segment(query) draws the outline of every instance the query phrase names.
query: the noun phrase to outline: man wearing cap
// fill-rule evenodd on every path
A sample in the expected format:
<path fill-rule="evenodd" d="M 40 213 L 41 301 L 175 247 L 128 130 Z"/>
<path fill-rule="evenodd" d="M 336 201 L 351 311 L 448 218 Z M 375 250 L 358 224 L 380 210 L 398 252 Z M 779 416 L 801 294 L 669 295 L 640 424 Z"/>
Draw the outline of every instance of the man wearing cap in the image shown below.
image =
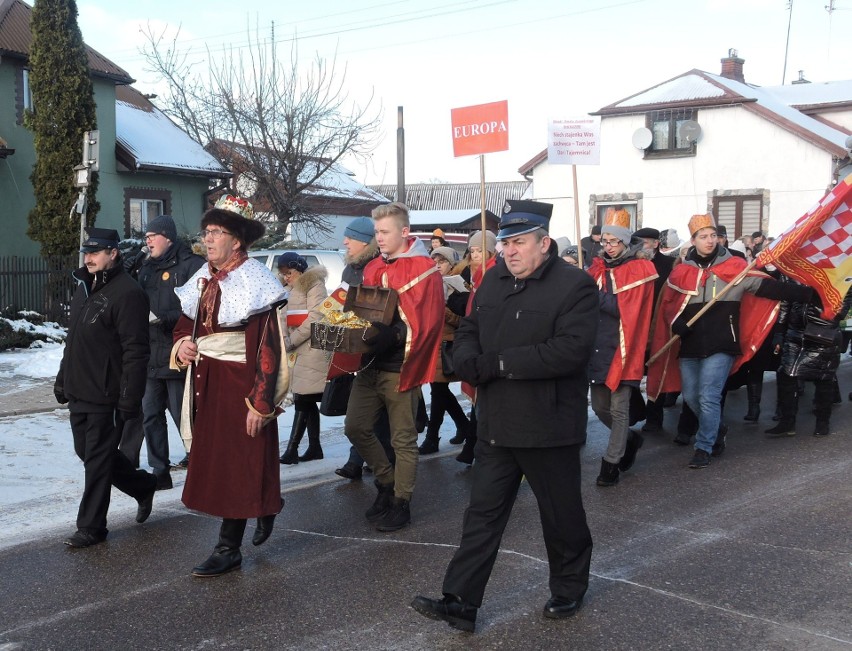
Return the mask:
<path fill-rule="evenodd" d="M 452 627 L 473 632 L 477 615 L 522 478 L 527 480 L 538 502 L 549 563 L 551 596 L 542 611 L 546 618 L 565 618 L 577 612 L 587 589 L 592 545 L 580 491 L 580 448 L 586 438 L 588 381 L 587 370 L 597 325 L 598 299 L 594 282 L 585 272 L 564 263 L 552 249 L 548 229 L 552 205 L 533 201 L 511 200 L 503 209 L 498 237 L 503 245 L 503 256 L 485 276 L 474 299 L 473 310 L 462 320 L 455 337 L 454 362 L 457 374 L 477 387 L 478 438 L 469 505 L 466 511 L 460 545 L 446 571 L 441 600 L 417 596 L 411 606 L 426 617 L 448 622 Z"/>
<path fill-rule="evenodd" d="M 365 517 L 378 531 L 391 532 L 406 526 L 410 523 L 410 504 L 415 484 L 418 455 L 415 416 L 421 394 L 420 386 L 433 380 L 440 342 L 444 311 L 443 286 L 440 275 L 421 240 L 409 235 L 409 212 L 404 204 L 395 202 L 375 208 L 372 212 L 376 239 L 381 255 L 368 263 L 364 270 L 363 285 L 390 288 L 397 292 L 397 305 L 390 325 L 374 322 L 375 335 L 365 340 L 372 350 L 363 356 L 362 369 L 354 379 L 345 421 L 345 433 L 365 461 L 374 471 L 378 493 L 373 504 L 365 513 Z M 387 410 L 396 462 L 392 464 L 374 432 L 374 426 L 383 408 Z"/>
<path fill-rule="evenodd" d="M 138 416 L 144 391 L 149 345 L 147 318 L 149 307 L 146 295 L 138 285 L 123 269 L 118 248 L 119 238 L 117 230 L 89 227 L 80 251 L 84 254 L 84 266 L 72 274 L 78 285 L 71 303 L 70 323 L 63 356 L 54 387 L 54 394 L 60 404 L 68 403 L 75 451 L 84 464 L 85 486 L 77 517 L 77 531 L 64 541 L 71 548 L 87 547 L 103 542 L 107 536 L 107 515 L 112 485 L 138 501 L 136 521 L 142 524 L 150 515 L 156 484 L 155 475 L 136 469 L 118 447 L 124 423 Z"/>
<path fill-rule="evenodd" d="M 590 265 L 592 259 L 600 254 L 602 250 L 601 239 L 601 225 L 594 225 L 591 230 L 590 235 L 581 239 L 581 247 L 583 251 L 583 264 L 587 269 Z"/>
<path fill-rule="evenodd" d="M 285 290 L 277 277 L 256 259 L 247 257 L 246 249 L 266 232 L 263 223 L 254 218 L 253 205 L 238 196 L 224 195 L 202 216 L 200 236 L 207 252 L 207 261 L 186 284 L 176 289 L 183 313 L 175 327 L 171 361 L 176 368 L 189 368 L 181 422 L 182 438 L 191 440 L 191 459 L 181 500 L 188 508 L 222 518 L 218 541 L 211 555 L 191 571 L 195 577 L 214 577 L 241 567 L 241 546 L 248 518 L 257 518 L 252 544 L 258 546 L 270 537 L 275 519 L 283 505 L 280 489 L 279 450 L 277 420 L 288 385 L 285 349 L 276 309 L 285 298 Z"/>
<path fill-rule="evenodd" d="M 652 355 L 663 347 L 674 334 L 679 338 L 649 367 L 647 387 L 649 397 L 656 399 L 659 393 L 679 390 L 699 421 L 694 453 L 689 468 L 700 469 L 709 466 L 712 456 L 719 456 L 725 449 L 725 439 L 717 441 L 722 415 L 722 394 L 728 375 L 753 356 L 771 329 L 777 315 L 779 299 L 809 301 L 813 294 L 809 287 L 792 287 L 771 279 L 765 273 L 752 270 L 723 296 L 719 296 L 722 290 L 734 281 L 746 267 L 746 261 L 733 255 L 719 244 L 715 220 L 711 214 L 693 215 L 689 222 L 692 245 L 683 262 L 675 267 L 664 290 L 655 324 L 651 349 Z M 712 301 L 712 306 L 690 326 L 690 321 Z"/>
<path fill-rule="evenodd" d="M 761 231 L 757 231 L 752 234 L 752 246 L 751 248 L 752 258 L 756 258 L 762 249 L 765 243 L 765 236 Z"/>
<path fill-rule="evenodd" d="M 174 290 L 187 282 L 204 263 L 204 258 L 193 253 L 189 247 L 178 239 L 176 226 L 171 216 L 161 215 L 151 220 L 146 227 L 145 241 L 149 254 L 137 271 L 137 280 L 149 298 L 150 310 L 148 317 L 151 352 L 148 364 L 148 373 L 142 405 L 142 418 L 130 422 L 125 429 L 120 448 L 138 466 L 143 435 L 147 446 L 148 462 L 157 478 L 159 491 L 172 488 L 170 468 L 168 433 L 166 414 L 167 409 L 179 430 L 182 401 L 186 372 L 170 368 L 169 359 L 173 341 L 173 330 L 181 314 L 180 303 Z"/>
<path fill-rule="evenodd" d="M 593 259 L 588 271 L 598 287 L 599 313 L 597 334 L 589 368 L 591 404 L 596 415 L 610 430 L 609 444 L 601 461 L 601 469 L 596 481 L 598 486 L 613 486 L 618 482 L 620 473 L 630 469 L 643 442 L 642 435 L 630 428 L 630 399 L 633 392 L 638 390 L 644 371 L 644 363 L 654 302 L 654 284 L 657 274 L 653 264 L 645 257 L 643 240 L 631 238 L 629 213 L 624 209 L 608 213 L 602 232 L 603 255 Z"/>
<path fill-rule="evenodd" d="M 721 224 L 717 225 L 717 232 L 720 246 L 726 248 L 733 256 L 745 259 L 745 253 L 737 250 L 729 245 L 729 239 L 727 233 L 726 226 Z"/>

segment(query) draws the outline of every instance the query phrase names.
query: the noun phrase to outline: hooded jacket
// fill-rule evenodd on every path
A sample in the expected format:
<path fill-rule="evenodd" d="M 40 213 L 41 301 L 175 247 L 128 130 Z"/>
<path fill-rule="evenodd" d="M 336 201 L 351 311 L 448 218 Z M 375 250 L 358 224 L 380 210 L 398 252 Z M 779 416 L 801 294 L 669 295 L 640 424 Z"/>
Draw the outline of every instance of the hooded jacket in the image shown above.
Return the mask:
<path fill-rule="evenodd" d="M 311 324 L 322 320 L 322 314 L 319 309 L 327 295 L 325 283 L 329 273 L 322 265 L 309 268 L 297 278 L 289 294 L 286 309 L 286 330 L 290 345 L 287 354 L 292 367 L 290 389 L 294 394 L 305 395 L 323 393 L 329 366 L 329 361 L 324 350 L 311 348 Z"/>

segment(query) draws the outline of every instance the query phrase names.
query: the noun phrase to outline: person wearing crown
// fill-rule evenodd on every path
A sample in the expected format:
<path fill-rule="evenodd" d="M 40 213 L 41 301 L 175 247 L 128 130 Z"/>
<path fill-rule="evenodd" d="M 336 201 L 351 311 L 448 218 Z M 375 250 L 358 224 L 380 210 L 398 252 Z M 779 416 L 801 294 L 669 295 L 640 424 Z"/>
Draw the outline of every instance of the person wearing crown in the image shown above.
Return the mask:
<path fill-rule="evenodd" d="M 782 284 L 753 269 L 722 296 L 721 291 L 732 283 L 748 265 L 743 258 L 732 256 L 728 250 L 720 245 L 715 220 L 711 214 L 699 214 L 688 220 L 692 243 L 682 263 L 675 266 L 663 291 L 652 337 L 651 356 L 662 349 L 674 334 L 678 339 L 649 366 L 647 388 L 649 398 L 656 399 L 663 392 L 680 391 L 699 422 L 693 456 L 689 463 L 691 469 L 707 468 L 712 458 L 722 455 L 726 444 L 724 436 L 717 441 L 722 417 L 723 390 L 729 374 L 751 358 L 771 330 L 778 313 L 779 300 L 810 301 L 813 296 L 812 288 Z M 699 312 L 712 303 L 705 313 L 690 323 Z"/>
<path fill-rule="evenodd" d="M 601 469 L 596 481 L 599 486 L 613 486 L 618 482 L 620 473 L 630 469 L 643 442 L 642 435 L 629 428 L 631 394 L 638 389 L 644 374 L 644 362 L 654 302 L 654 282 L 658 275 L 654 265 L 643 252 L 644 243 L 641 238 L 633 238 L 630 228 L 630 214 L 624 209 L 608 211 L 601 233 L 602 254 L 592 260 L 588 272 L 597 284 L 600 307 L 596 340 L 589 367 L 589 376 L 592 408 L 600 421 L 610 429 L 609 443 L 601 462 Z"/>
<path fill-rule="evenodd" d="M 248 518 L 258 518 L 252 543 L 259 546 L 269 537 L 275 517 L 283 505 L 280 489 L 278 432 L 276 418 L 288 386 L 284 345 L 275 308 L 285 297 L 285 290 L 277 278 L 261 263 L 247 256 L 246 249 L 264 234 L 265 226 L 254 218 L 252 205 L 244 199 L 225 194 L 202 218 L 200 236 L 206 249 L 207 261 L 185 285 L 176 289 L 183 313 L 174 329 L 173 365 L 189 368 L 181 427 L 182 438 L 191 442 L 191 455 L 182 499 L 186 507 L 222 518 L 218 542 L 209 558 L 193 569 L 192 574 L 199 577 L 217 576 L 240 567 L 242 558 L 240 549 Z"/>

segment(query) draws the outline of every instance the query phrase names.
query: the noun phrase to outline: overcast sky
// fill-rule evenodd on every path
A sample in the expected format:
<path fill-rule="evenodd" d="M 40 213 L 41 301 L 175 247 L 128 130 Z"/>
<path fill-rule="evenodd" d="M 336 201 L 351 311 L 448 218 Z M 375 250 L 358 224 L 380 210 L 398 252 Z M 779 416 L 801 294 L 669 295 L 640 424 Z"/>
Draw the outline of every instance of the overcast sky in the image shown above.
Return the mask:
<path fill-rule="evenodd" d="M 129 72 L 142 92 L 158 92 L 156 83 L 138 50 L 144 40 L 139 30 L 149 24 L 157 31 L 180 28 L 180 44 L 202 60 L 206 46 L 245 45 L 249 28 L 271 35 L 273 22 L 277 41 L 299 37 L 299 57 L 306 62 L 316 55 L 347 65 L 346 85 L 352 98 L 365 101 L 372 92 L 384 111 L 385 138 L 368 164 L 346 161 L 363 183 L 395 183 L 397 106 L 404 107 L 407 183 L 432 181 L 475 182 L 480 177 L 477 157 L 453 158 L 450 130 L 450 109 L 508 99 L 510 150 L 486 156 L 486 180 L 521 180 L 516 170 L 546 147 L 547 123 L 550 118 L 580 116 L 695 68 L 717 74 L 729 48 L 735 48 L 745 61 L 745 81 L 760 85 L 779 85 L 783 77 L 790 2 L 781 0 L 380 0 L 310 2 L 246 0 L 136 0 L 78 0 L 79 22 L 86 42 Z M 811 81 L 852 79 L 852 0 L 833 0 L 834 12 L 826 11 L 832 0 L 793 0 L 786 83 L 798 77 L 799 69 Z"/>

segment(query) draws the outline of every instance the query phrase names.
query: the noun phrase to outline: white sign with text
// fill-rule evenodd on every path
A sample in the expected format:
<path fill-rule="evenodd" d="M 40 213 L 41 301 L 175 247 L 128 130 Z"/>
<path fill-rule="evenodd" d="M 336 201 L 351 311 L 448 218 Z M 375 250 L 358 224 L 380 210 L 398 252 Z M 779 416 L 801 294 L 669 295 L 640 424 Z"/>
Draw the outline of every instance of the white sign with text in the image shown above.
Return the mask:
<path fill-rule="evenodd" d="M 586 116 L 579 118 L 553 119 L 549 122 L 548 139 L 548 163 L 553 164 L 594 165 L 600 164 L 600 116 Z"/>

